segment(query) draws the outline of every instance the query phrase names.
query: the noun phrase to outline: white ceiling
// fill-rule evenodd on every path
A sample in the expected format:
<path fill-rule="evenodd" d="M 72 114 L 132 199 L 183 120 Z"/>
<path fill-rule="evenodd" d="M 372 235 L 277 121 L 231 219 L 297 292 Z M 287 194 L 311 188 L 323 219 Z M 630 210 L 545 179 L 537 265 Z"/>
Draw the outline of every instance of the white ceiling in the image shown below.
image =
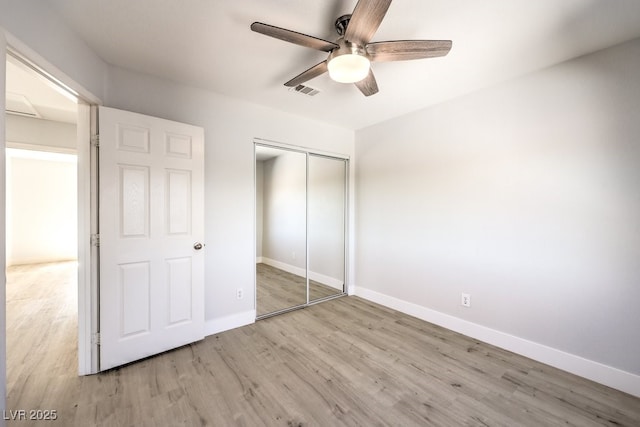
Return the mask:
<path fill-rule="evenodd" d="M 106 63 L 149 74 L 352 129 L 357 129 L 435 104 L 532 71 L 635 38 L 640 37 L 640 0 L 398 0 L 394 1 L 372 41 L 403 39 L 451 39 L 454 46 L 447 57 L 414 61 L 372 64 L 381 92 L 367 99 L 353 86 L 333 82 L 325 74 L 306 83 L 321 93 L 311 98 L 289 90 L 282 83 L 326 58 L 326 54 L 252 32 L 249 27 L 252 22 L 259 21 L 333 41 L 338 38 L 333 23 L 337 17 L 353 10 L 357 0 L 214 0 L 49 0 L 65 20 Z"/>
<path fill-rule="evenodd" d="M 6 65 L 6 79 L 7 111 L 13 110 L 25 112 L 19 115 L 42 119 L 70 123 L 75 123 L 77 119 L 77 107 L 76 102 L 63 93 L 63 91 L 44 78 L 38 75 L 33 71 L 28 69 L 14 59 L 9 56 Z"/>

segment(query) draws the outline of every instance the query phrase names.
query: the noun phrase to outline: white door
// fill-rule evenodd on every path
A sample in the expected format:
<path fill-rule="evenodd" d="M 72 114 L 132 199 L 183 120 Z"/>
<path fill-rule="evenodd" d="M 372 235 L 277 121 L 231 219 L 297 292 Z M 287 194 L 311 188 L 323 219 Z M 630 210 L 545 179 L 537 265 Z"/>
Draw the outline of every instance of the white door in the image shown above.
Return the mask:
<path fill-rule="evenodd" d="M 204 338 L 204 154 L 204 132 L 202 128 L 115 109 L 99 107 L 99 184 L 100 288 L 100 370 L 104 370 L 187 344 Z"/>

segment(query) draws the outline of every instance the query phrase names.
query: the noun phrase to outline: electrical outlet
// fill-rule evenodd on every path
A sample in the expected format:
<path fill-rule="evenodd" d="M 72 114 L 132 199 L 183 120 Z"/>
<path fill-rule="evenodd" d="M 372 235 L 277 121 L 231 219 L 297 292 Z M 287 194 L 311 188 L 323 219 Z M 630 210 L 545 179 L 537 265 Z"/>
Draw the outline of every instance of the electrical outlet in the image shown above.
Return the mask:
<path fill-rule="evenodd" d="M 470 294 L 464 293 L 462 293 L 461 296 L 461 305 L 465 307 L 471 307 L 471 305 Z"/>
<path fill-rule="evenodd" d="M 242 299 L 243 297 L 243 290 L 242 288 L 238 288 L 237 291 L 237 295 L 236 293 L 237 299 Z"/>

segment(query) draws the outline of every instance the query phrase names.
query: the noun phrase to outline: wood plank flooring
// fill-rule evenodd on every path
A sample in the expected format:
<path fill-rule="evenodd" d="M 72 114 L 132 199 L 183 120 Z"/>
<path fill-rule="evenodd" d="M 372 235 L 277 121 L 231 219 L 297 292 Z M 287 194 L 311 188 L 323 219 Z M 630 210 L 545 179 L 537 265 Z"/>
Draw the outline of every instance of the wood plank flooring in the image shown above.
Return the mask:
<path fill-rule="evenodd" d="M 76 377 L 75 321 L 68 308 L 75 303 L 74 296 L 60 288 L 76 286 L 73 272 L 65 276 L 53 264 L 8 271 L 8 409 L 52 409 L 58 412 L 57 426 L 383 426 L 640 426 L 640 399 L 558 370 L 355 297 L 340 298 L 209 337 L 197 343 L 94 376 Z M 53 276 L 41 275 L 41 269 L 53 271 Z M 10 420 L 9 425 L 30 425 Z"/>

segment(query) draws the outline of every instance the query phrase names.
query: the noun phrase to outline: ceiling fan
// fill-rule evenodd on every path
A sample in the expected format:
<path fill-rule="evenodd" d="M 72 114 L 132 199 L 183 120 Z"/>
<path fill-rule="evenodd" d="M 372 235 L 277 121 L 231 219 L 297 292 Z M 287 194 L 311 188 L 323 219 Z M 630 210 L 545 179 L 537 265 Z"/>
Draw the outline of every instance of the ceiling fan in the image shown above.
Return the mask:
<path fill-rule="evenodd" d="M 255 21 L 250 27 L 252 31 L 292 43 L 330 53 L 326 60 L 312 67 L 285 83 L 289 87 L 295 87 L 328 71 L 331 78 L 335 81 L 343 83 L 354 83 L 365 96 L 370 96 L 378 92 L 377 82 L 370 67 L 370 62 L 387 62 L 445 56 L 451 50 L 452 40 L 400 40 L 377 42 L 370 42 L 383 19 L 391 3 L 391 0 L 359 0 L 352 14 L 343 15 L 336 20 L 335 27 L 340 37 L 334 42 L 329 41 L 286 29 Z"/>

